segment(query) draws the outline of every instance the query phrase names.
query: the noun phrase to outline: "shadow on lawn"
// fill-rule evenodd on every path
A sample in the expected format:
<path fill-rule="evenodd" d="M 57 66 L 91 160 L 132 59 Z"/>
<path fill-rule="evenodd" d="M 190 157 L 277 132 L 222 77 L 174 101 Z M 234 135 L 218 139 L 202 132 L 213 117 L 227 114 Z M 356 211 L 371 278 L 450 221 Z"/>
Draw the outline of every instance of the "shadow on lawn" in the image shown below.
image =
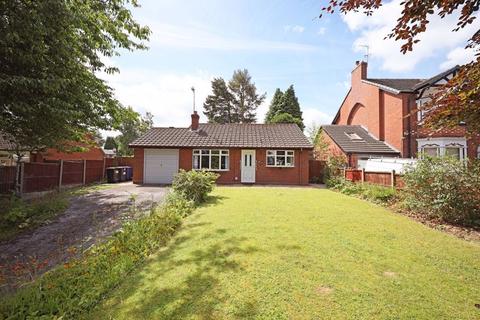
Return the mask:
<path fill-rule="evenodd" d="M 194 316 L 203 319 L 214 319 L 217 306 L 228 302 L 229 297 L 224 294 L 220 285 L 220 278 L 243 270 L 241 264 L 235 259 L 235 255 L 245 255 L 254 253 L 259 250 L 255 247 L 242 245 L 248 239 L 241 237 L 232 237 L 222 238 L 200 249 L 194 250 L 187 256 L 180 259 L 176 257 L 176 252 L 189 243 L 196 240 L 205 239 L 205 234 L 196 229 L 207 224 L 199 222 L 184 226 L 190 231 L 178 235 L 168 247 L 160 253 L 129 281 L 127 291 L 121 292 L 116 300 L 117 304 L 128 300 L 130 296 L 138 296 L 140 290 L 142 295 L 140 300 L 135 299 L 135 305 L 124 314 L 124 318 L 147 318 L 182 319 Z M 231 311 L 238 317 L 253 317 L 257 312 L 256 301 L 244 301 L 236 305 L 231 305 L 237 309 Z M 178 272 L 178 276 L 184 280 L 174 286 L 164 283 L 160 288 L 149 284 L 159 277 L 165 276 L 168 272 L 173 273 Z M 219 235 L 226 233 L 226 229 L 216 229 L 210 235 L 212 239 L 218 239 Z"/>

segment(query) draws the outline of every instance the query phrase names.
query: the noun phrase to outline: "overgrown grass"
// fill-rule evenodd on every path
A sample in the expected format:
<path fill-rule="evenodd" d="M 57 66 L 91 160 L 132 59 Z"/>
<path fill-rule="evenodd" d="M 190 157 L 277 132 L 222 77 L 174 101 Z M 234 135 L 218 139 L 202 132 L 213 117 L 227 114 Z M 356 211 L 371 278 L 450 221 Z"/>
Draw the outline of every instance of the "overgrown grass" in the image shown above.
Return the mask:
<path fill-rule="evenodd" d="M 68 197 L 63 193 L 56 193 L 38 199 L 28 200 L 30 201 L 23 200 L 13 195 L 7 198 L 7 196 L 0 198 L 0 241 L 11 239 L 21 232 L 37 227 L 53 218 L 64 211 L 68 206 Z"/>
<path fill-rule="evenodd" d="M 4 195 L 0 197 L 0 241 L 10 240 L 20 233 L 37 227 L 48 222 L 55 217 L 62 213 L 68 208 L 69 202 L 69 198 L 73 196 L 79 196 L 103 189 L 110 188 L 112 185 L 100 184 L 95 184 L 84 186 L 58 192 L 53 192 L 39 198 L 28 200 L 24 200 L 14 195 Z"/>
<path fill-rule="evenodd" d="M 480 310 L 474 305 L 480 303 L 480 246 L 431 229 L 410 219 L 364 201 L 327 190 L 303 188 L 259 188 L 225 187 L 214 190 L 212 200 L 186 219 L 183 226 L 167 247 L 150 257 L 146 263 L 128 276 L 89 317 L 93 319 L 371 319 L 479 319 Z"/>
<path fill-rule="evenodd" d="M 340 178 L 330 181 L 329 187 L 342 193 L 347 195 L 351 195 L 359 197 L 363 199 L 371 201 L 378 204 L 387 204 L 392 203 L 395 199 L 396 201 L 397 193 L 394 188 L 374 184 L 366 183 L 356 183 Z"/>

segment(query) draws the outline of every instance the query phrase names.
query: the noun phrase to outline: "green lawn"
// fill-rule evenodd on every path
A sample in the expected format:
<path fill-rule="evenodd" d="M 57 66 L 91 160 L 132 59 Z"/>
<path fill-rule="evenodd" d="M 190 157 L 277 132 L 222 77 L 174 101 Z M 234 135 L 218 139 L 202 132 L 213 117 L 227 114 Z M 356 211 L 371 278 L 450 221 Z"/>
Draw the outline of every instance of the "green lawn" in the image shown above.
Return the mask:
<path fill-rule="evenodd" d="M 467 242 L 428 228 L 407 218 L 361 200 L 325 190 L 305 188 L 224 187 L 215 189 L 213 200 L 190 216 L 169 246 L 149 258 L 147 262 L 123 282 L 90 317 L 94 319 L 233 319 L 238 318 L 293 319 L 480 319 L 480 309 L 474 306 L 480 302 L 480 245 Z"/>

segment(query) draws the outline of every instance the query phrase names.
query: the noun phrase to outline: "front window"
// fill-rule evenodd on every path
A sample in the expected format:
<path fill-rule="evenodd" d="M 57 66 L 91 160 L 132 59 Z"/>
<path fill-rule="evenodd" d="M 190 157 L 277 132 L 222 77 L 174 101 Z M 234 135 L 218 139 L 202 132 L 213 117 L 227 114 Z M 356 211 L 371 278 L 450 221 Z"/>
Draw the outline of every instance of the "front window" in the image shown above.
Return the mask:
<path fill-rule="evenodd" d="M 422 152 L 424 156 L 425 155 L 431 157 L 435 157 L 439 156 L 439 147 L 437 146 L 426 146 L 422 148 Z"/>
<path fill-rule="evenodd" d="M 292 150 L 267 150 L 267 158 L 266 160 L 267 166 L 274 167 L 294 167 L 294 151 Z"/>
<path fill-rule="evenodd" d="M 193 169 L 198 170 L 226 171 L 229 170 L 229 150 L 209 149 L 194 149 L 193 152 Z"/>
<path fill-rule="evenodd" d="M 446 147 L 445 150 L 445 156 L 451 157 L 459 160 L 460 158 L 460 153 L 461 151 L 459 147 Z"/>

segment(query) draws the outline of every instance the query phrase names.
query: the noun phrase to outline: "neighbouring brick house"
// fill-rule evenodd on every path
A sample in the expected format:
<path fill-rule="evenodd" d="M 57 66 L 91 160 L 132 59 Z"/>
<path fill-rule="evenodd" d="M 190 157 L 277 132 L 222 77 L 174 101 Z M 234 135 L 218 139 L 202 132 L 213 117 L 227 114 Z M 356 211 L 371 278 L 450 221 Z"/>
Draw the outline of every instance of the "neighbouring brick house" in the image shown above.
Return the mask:
<path fill-rule="evenodd" d="M 417 112 L 417 108 L 428 100 L 429 94 L 456 74 L 458 67 L 452 68 L 429 79 L 376 79 L 367 77 L 367 62 L 357 62 L 351 77 L 351 87 L 340 107 L 332 123 L 337 126 L 335 136 L 329 135 L 330 126 L 326 126 L 323 134 L 326 139 L 335 145 L 330 148 L 349 157 L 349 165 L 355 167 L 358 159 L 381 156 L 398 156 L 406 158 L 415 157 L 423 153 L 436 156 L 450 155 L 460 159 L 469 158 L 477 158 L 480 154 L 480 140 L 478 136 L 467 138 L 465 125 L 460 125 L 456 128 L 434 132 L 422 127 L 423 112 Z M 349 146 L 362 145 L 361 139 L 356 139 L 354 133 L 364 136 L 363 131 L 367 133 L 369 142 L 374 138 L 376 146 L 381 144 L 395 152 L 383 154 L 366 149 L 357 148 L 352 152 L 343 148 L 345 143 Z M 339 136 L 350 139 L 342 143 L 337 141 Z"/>
<path fill-rule="evenodd" d="M 303 185 L 308 184 L 309 174 L 309 154 L 313 148 L 311 144 L 296 124 L 199 124 L 199 115 L 195 111 L 191 117 L 192 121 L 190 127 L 178 128 L 153 128 L 129 145 L 134 149 L 134 170 L 133 179 L 134 183 L 168 184 L 172 182 L 174 176 L 180 169 L 189 170 L 207 170 L 217 172 L 220 176 L 217 182 L 223 184 L 247 183 Z"/>

